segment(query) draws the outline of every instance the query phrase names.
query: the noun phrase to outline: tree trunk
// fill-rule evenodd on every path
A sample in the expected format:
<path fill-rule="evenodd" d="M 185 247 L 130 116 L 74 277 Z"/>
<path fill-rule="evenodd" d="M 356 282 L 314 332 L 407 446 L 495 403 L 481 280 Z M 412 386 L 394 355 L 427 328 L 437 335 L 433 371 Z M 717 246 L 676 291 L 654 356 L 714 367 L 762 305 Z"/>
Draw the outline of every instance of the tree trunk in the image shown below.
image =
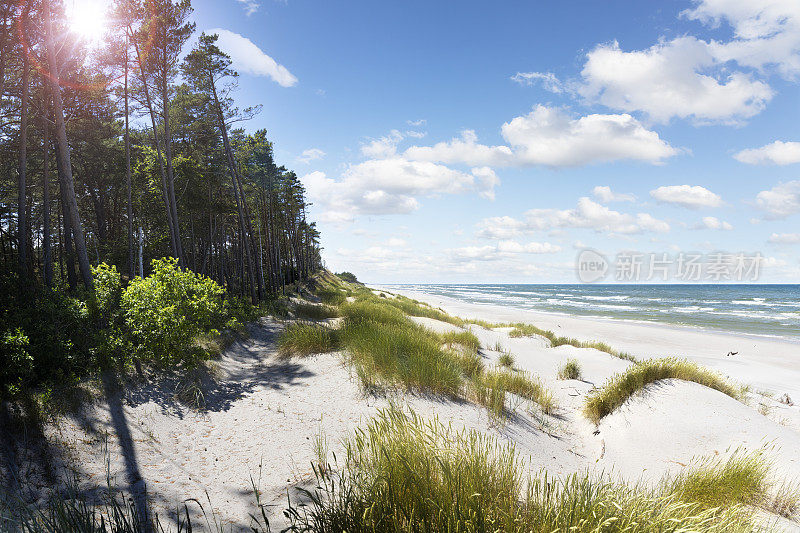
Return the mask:
<path fill-rule="evenodd" d="M 56 133 L 57 158 L 60 164 L 60 177 L 64 191 L 66 209 L 68 214 L 78 258 L 80 273 L 84 284 L 87 289 L 93 290 L 93 279 L 87 252 L 85 239 L 80 220 L 74 188 L 70 157 L 70 152 L 66 132 L 56 53 L 50 9 L 50 0 L 43 0 L 47 51 L 52 92 Z"/>
<path fill-rule="evenodd" d="M 50 221 L 51 217 L 50 182 L 49 173 L 50 157 L 49 146 L 50 142 L 49 135 L 48 113 L 44 112 L 42 123 L 43 147 L 43 165 L 42 169 L 43 189 L 43 247 L 44 279 L 46 286 L 51 287 L 53 283 L 53 270 L 51 246 L 51 230 Z M 46 111 L 50 106 L 45 106 Z"/>
<path fill-rule="evenodd" d="M 126 29 L 126 36 L 124 58 L 124 92 L 125 124 L 124 141 L 125 147 L 126 169 L 127 203 L 127 218 L 128 256 L 128 266 L 129 278 L 132 279 L 135 275 L 135 259 L 133 227 L 132 186 L 131 157 L 129 127 L 129 105 L 128 82 L 129 60 L 128 56 L 129 50 L 129 37 Z"/>
<path fill-rule="evenodd" d="M 27 140 L 28 118 L 28 100 L 30 73 L 30 67 L 26 43 L 26 32 L 25 27 L 30 6 L 26 4 L 20 18 L 20 23 L 22 28 L 21 43 L 23 49 L 22 54 L 23 65 L 22 82 L 20 93 L 21 107 L 19 141 L 18 195 L 18 253 L 20 277 L 24 280 L 28 280 L 28 242 L 29 230 L 26 204 L 27 200 Z"/>
<path fill-rule="evenodd" d="M 175 191 L 174 184 L 174 171 L 172 161 L 172 146 L 169 115 L 169 101 L 166 72 L 166 64 L 165 67 L 164 78 L 162 86 L 162 108 L 164 128 L 164 142 L 167 173 L 167 183 L 170 207 L 175 231 L 175 242 L 178 261 L 180 266 L 185 267 L 186 264 L 181 241 L 179 220 L 177 212 Z"/>
<path fill-rule="evenodd" d="M 173 257 L 178 258 L 178 248 L 176 240 L 176 226 L 173 219 L 168 190 L 166 169 L 157 131 L 157 127 L 155 113 L 150 95 L 140 49 L 134 38 L 133 43 L 137 58 L 137 63 L 139 67 L 141 79 L 145 96 L 145 101 L 151 120 L 153 144 L 157 152 L 157 156 L 162 182 L 162 190 L 165 206 L 168 226 L 170 234 L 170 240 Z M 129 32 L 133 31 L 128 27 Z"/>

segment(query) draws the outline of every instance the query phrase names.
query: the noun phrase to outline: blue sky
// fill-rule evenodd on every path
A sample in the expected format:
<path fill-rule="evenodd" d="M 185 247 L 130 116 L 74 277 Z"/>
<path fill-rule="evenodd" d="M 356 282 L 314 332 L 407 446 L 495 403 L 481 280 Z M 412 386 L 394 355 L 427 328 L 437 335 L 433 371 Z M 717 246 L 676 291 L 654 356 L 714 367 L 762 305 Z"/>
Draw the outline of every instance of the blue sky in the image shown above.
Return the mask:
<path fill-rule="evenodd" d="M 591 246 L 610 257 L 622 251 L 667 253 L 727 251 L 763 254 L 762 282 L 800 282 L 800 93 L 800 4 L 795 0 L 727 0 L 508 2 L 193 0 L 198 31 L 222 30 L 220 42 L 240 72 L 239 105 L 262 103 L 265 111 L 246 125 L 248 129 L 266 128 L 275 144 L 277 160 L 302 176 L 323 234 L 324 258 L 330 269 L 351 271 L 368 282 L 574 282 L 574 261 L 580 247 Z"/>

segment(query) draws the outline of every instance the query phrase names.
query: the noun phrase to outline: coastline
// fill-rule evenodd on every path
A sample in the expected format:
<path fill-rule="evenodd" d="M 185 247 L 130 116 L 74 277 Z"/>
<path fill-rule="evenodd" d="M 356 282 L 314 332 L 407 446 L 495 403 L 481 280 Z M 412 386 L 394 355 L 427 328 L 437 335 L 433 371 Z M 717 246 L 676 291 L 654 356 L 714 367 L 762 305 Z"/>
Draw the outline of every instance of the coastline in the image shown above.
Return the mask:
<path fill-rule="evenodd" d="M 785 393 L 794 399 L 800 399 L 800 343 L 786 339 L 704 329 L 698 327 L 617 319 L 566 315 L 513 307 L 505 304 L 476 304 L 449 297 L 430 294 L 423 291 L 375 285 L 375 289 L 401 294 L 443 309 L 454 316 L 502 322 L 527 322 L 553 331 L 558 334 L 587 341 L 599 340 L 610 344 L 613 348 L 630 353 L 640 359 L 675 356 L 688 359 L 710 367 L 758 390 L 780 395 Z M 728 356 L 728 352 L 737 352 L 736 356 Z"/>

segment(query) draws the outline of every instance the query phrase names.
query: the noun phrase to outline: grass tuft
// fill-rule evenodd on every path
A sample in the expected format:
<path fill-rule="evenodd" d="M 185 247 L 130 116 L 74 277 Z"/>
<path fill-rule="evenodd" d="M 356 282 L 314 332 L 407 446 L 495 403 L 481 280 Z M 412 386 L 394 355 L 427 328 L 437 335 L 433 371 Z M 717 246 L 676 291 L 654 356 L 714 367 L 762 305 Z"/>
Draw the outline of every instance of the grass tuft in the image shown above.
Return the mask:
<path fill-rule="evenodd" d="M 623 372 L 611 377 L 601 388 L 597 389 L 588 397 L 584 410 L 585 415 L 592 421 L 597 422 L 618 408 L 631 396 L 648 385 L 657 381 L 671 378 L 695 382 L 719 391 L 740 401 L 744 399 L 744 391 L 741 387 L 734 385 L 718 374 L 693 362 L 671 358 L 642 361 L 632 366 Z"/>
<path fill-rule="evenodd" d="M 297 322 L 288 325 L 281 334 L 278 341 L 279 354 L 284 357 L 297 356 L 306 356 L 312 354 L 329 352 L 337 349 L 337 331 L 320 324 L 301 323 Z"/>
<path fill-rule="evenodd" d="M 498 359 L 498 364 L 504 367 L 509 368 L 513 366 L 515 360 L 513 355 L 509 352 L 503 352 Z"/>
<path fill-rule="evenodd" d="M 297 317 L 313 320 L 323 320 L 338 317 L 339 313 L 337 309 L 328 305 L 321 305 L 309 303 L 299 302 L 295 304 L 294 310 Z"/>
<path fill-rule="evenodd" d="M 557 377 L 561 380 L 576 380 L 581 379 L 582 375 L 580 365 L 578 361 L 574 359 L 568 359 L 566 363 L 559 368 Z"/>
<path fill-rule="evenodd" d="M 476 351 L 481 348 L 481 343 L 477 336 L 473 333 L 469 331 L 450 331 L 440 335 L 442 343 L 451 346 L 455 344 L 459 345 L 466 349 Z"/>
<path fill-rule="evenodd" d="M 551 414 L 558 408 L 552 393 L 547 388 L 538 378 L 526 372 L 503 370 L 488 371 L 475 380 L 476 384 L 478 402 L 486 406 L 493 414 L 499 414 L 498 405 L 493 402 L 505 397 L 506 392 L 514 394 L 520 397 L 538 404 L 544 413 Z"/>

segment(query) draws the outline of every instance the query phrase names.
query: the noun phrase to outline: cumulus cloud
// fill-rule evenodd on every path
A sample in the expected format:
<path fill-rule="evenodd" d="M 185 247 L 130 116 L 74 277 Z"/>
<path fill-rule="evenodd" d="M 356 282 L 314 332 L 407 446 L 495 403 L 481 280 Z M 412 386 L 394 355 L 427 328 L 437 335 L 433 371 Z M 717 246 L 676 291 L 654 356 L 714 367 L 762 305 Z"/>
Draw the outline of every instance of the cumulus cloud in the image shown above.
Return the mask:
<path fill-rule="evenodd" d="M 655 121 L 666 122 L 674 117 L 691 118 L 701 123 L 710 122 L 734 123 L 758 114 L 774 94 L 768 84 L 754 79 L 749 73 L 719 69 L 715 76 L 712 71 L 721 65 L 707 42 L 689 36 L 655 44 L 648 49 L 628 52 L 622 50 L 617 42 L 600 45 L 588 53 L 581 75 L 583 79 L 577 92 L 588 100 L 615 109 L 630 112 L 643 112 Z"/>
<path fill-rule="evenodd" d="M 411 161 L 395 156 L 382 159 L 371 159 L 348 167 L 339 180 L 328 178 L 325 173 L 317 171 L 306 175 L 301 178 L 311 200 L 327 209 L 322 218 L 327 221 L 340 222 L 349 221 L 359 214 L 402 214 L 412 212 L 419 208 L 418 197 L 428 197 L 446 194 L 460 194 L 474 192 L 488 198 L 494 198 L 493 189 L 500 181 L 490 168 L 474 168 L 468 173 L 451 169 L 445 166 L 428 162 Z"/>
<path fill-rule="evenodd" d="M 325 152 L 320 149 L 316 148 L 311 148 L 303 151 L 300 156 L 297 157 L 297 160 L 302 163 L 307 164 L 314 160 L 322 159 L 326 154 Z"/>
<path fill-rule="evenodd" d="M 225 29 L 212 29 L 207 33 L 219 35 L 218 46 L 230 56 L 236 70 L 256 76 L 263 76 L 271 79 L 284 87 L 294 86 L 298 80 L 287 68 L 277 62 L 246 37 Z"/>
<path fill-rule="evenodd" d="M 620 202 L 634 202 L 636 199 L 635 195 L 628 193 L 614 193 L 609 186 L 596 186 L 591 193 L 603 203 Z"/>
<path fill-rule="evenodd" d="M 697 209 L 707 207 L 718 207 L 722 205 L 722 200 L 720 196 L 705 188 L 700 186 L 680 185 L 673 186 L 662 186 L 650 191 L 650 195 L 659 202 L 672 204 L 692 209 Z"/>
<path fill-rule="evenodd" d="M 402 133 L 397 130 L 392 130 L 389 134 L 378 139 L 375 139 L 366 144 L 362 145 L 361 151 L 364 156 L 372 158 L 383 158 L 395 156 L 397 151 L 397 146 L 404 137 Z"/>
<path fill-rule="evenodd" d="M 565 91 L 565 85 L 552 73 L 530 72 L 519 72 L 510 78 L 521 85 L 530 86 L 540 82 L 544 88 L 552 93 L 559 94 Z"/>
<path fill-rule="evenodd" d="M 671 146 L 655 132 L 648 129 L 629 114 L 614 115 L 594 114 L 576 118 L 559 108 L 537 105 L 529 114 L 516 117 L 502 126 L 501 133 L 510 146 L 491 146 L 478 143 L 477 136 L 473 130 L 465 130 L 459 138 L 425 147 L 413 145 L 403 153 L 408 159 L 446 163 L 463 163 L 468 165 L 509 166 L 528 166 L 541 165 L 555 167 L 571 167 L 618 160 L 635 160 L 658 163 L 677 154 L 679 150 Z"/>
<path fill-rule="evenodd" d="M 785 142 L 778 140 L 759 148 L 745 149 L 732 156 L 737 160 L 743 163 L 754 165 L 764 164 L 783 165 L 788 165 L 800 162 L 800 142 Z"/>
<path fill-rule="evenodd" d="M 407 124 L 414 127 L 420 127 L 426 125 L 427 121 L 426 119 L 419 119 L 417 120 L 409 120 L 408 119 Z"/>
<path fill-rule="evenodd" d="M 628 214 L 612 210 L 586 197 L 581 197 L 575 208 L 563 210 L 553 209 L 531 209 L 525 213 L 522 220 L 507 216 L 487 218 L 478 224 L 478 235 L 485 238 L 507 239 L 531 232 L 559 228 L 583 228 L 613 234 L 636 234 L 646 232 L 667 232 L 671 229 L 668 223 L 658 219 L 647 213 Z"/>
<path fill-rule="evenodd" d="M 768 0 L 764 1 L 740 0 L 696 0 L 696 6 L 682 13 L 687 17 L 707 24 L 718 25 L 724 21 L 730 25 L 734 33 L 734 38 L 728 42 L 712 41 L 709 46 L 715 57 L 720 61 L 735 61 L 741 65 L 758 69 L 762 69 L 768 66 L 776 66 L 784 76 L 792 76 L 800 72 L 800 4 L 795 0 Z"/>
<path fill-rule="evenodd" d="M 782 219 L 794 214 L 800 212 L 800 180 L 796 180 L 778 184 L 771 189 L 759 192 L 756 197 L 755 204 L 757 207 L 765 212 L 765 217 L 769 219 Z"/>
<path fill-rule="evenodd" d="M 691 228 L 694 229 L 702 229 L 719 230 L 723 230 L 727 231 L 733 229 L 733 226 L 729 223 L 712 216 L 708 216 L 702 218 L 701 222 Z"/>

